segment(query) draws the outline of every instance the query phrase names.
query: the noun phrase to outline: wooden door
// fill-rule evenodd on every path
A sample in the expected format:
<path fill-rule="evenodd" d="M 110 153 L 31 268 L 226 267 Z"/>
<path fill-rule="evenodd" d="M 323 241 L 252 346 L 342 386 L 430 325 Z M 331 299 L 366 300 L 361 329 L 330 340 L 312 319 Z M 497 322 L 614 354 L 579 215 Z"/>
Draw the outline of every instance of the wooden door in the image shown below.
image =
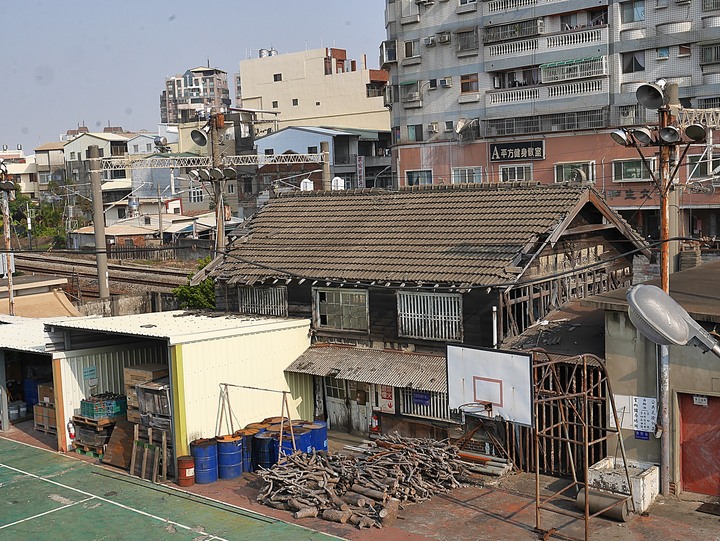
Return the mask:
<path fill-rule="evenodd" d="M 713 496 L 720 496 L 720 397 L 701 395 L 679 394 L 680 424 L 680 452 L 682 488 L 686 491 Z"/>

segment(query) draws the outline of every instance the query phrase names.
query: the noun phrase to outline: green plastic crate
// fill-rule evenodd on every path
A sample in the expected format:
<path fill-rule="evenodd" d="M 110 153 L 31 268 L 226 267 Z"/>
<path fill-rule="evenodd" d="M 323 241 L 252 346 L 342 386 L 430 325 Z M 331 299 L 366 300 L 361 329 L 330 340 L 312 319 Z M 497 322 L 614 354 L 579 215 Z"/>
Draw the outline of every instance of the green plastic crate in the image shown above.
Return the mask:
<path fill-rule="evenodd" d="M 127 411 L 127 401 L 126 397 L 111 399 L 99 399 L 91 397 L 90 400 L 81 400 L 81 416 L 92 419 L 124 417 Z"/>

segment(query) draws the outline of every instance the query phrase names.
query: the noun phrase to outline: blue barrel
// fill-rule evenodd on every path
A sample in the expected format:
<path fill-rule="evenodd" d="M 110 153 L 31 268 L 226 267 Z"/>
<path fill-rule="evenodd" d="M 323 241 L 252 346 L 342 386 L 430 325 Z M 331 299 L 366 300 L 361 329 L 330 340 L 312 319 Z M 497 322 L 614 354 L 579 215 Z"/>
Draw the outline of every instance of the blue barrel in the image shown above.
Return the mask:
<path fill-rule="evenodd" d="M 266 432 L 262 432 L 253 435 L 253 455 L 254 469 L 260 468 L 264 468 L 268 469 L 278 462 L 278 440 L 273 434 Z"/>
<path fill-rule="evenodd" d="M 218 468 L 218 475 L 220 479 L 231 479 L 239 477 L 242 473 L 243 457 L 243 440 L 242 436 L 234 436 L 224 436 L 217 438 Z"/>
<path fill-rule="evenodd" d="M 198 484 L 205 484 L 217 481 L 218 477 L 218 466 L 217 461 L 218 457 L 217 446 L 217 441 L 214 439 L 197 439 L 190 443 L 191 454 L 194 458 L 195 476 L 195 482 Z"/>
<path fill-rule="evenodd" d="M 323 421 L 315 421 L 311 424 L 305 425 L 305 428 L 311 429 L 311 440 L 313 449 L 317 451 L 328 451 L 327 423 Z"/>
<path fill-rule="evenodd" d="M 308 428 L 302 427 L 304 428 L 293 428 L 293 434 L 287 433 L 283 435 L 283 439 L 281 447 L 282 450 L 285 455 L 291 455 L 296 450 L 306 453 L 312 452 L 312 443 L 311 439 L 312 433 Z M 293 447 L 293 435 L 295 439 L 295 450 Z"/>
<path fill-rule="evenodd" d="M 254 471 L 252 458 L 253 454 L 253 436 L 261 431 L 253 428 L 247 428 L 235 431 L 234 435 L 242 437 L 243 442 L 242 447 L 242 472 L 250 472 Z"/>

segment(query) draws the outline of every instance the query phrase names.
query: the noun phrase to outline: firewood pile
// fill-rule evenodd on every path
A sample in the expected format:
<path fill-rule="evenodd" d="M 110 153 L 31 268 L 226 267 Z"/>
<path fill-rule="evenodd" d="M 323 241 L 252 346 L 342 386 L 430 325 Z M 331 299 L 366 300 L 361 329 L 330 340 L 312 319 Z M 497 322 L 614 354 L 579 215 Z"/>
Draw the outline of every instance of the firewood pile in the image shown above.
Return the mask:
<path fill-rule="evenodd" d="M 479 484 L 479 480 L 458 457 L 458 448 L 448 443 L 434 440 L 405 438 L 395 435 L 375 440 L 374 445 L 354 449 L 359 453 L 353 455 L 324 452 L 305 454 L 297 452 L 283 459 L 270 469 L 257 472 L 265 481 L 257 499 L 264 504 L 277 509 L 292 511 L 295 518 L 318 517 L 340 523 L 350 523 L 360 528 L 380 527 L 394 522 L 403 504 L 420 502 L 468 483 Z"/>

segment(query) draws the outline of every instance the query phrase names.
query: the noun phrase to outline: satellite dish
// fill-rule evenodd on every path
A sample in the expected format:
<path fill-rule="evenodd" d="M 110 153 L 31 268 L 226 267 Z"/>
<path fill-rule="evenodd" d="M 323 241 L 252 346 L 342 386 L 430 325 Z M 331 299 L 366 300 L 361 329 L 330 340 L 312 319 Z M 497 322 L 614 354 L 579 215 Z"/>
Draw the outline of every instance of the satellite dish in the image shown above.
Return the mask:
<path fill-rule="evenodd" d="M 314 190 L 314 185 L 313 181 L 308 178 L 301 180 L 300 186 L 300 190 L 303 191 L 310 191 Z"/>
<path fill-rule="evenodd" d="M 164 137 L 159 136 L 154 138 L 154 144 L 158 147 L 163 147 L 167 146 L 167 139 Z"/>
<path fill-rule="evenodd" d="M 467 119 L 465 118 L 461 118 L 456 124 L 455 129 L 456 134 L 460 134 L 467 125 Z"/>
<path fill-rule="evenodd" d="M 331 189 L 334 190 L 344 190 L 345 188 L 345 182 L 343 178 L 337 176 L 332 179 L 331 184 Z"/>
<path fill-rule="evenodd" d="M 193 142 L 198 146 L 207 146 L 207 135 L 206 137 L 207 129 L 203 127 L 203 130 L 199 130 L 195 129 L 192 130 L 190 135 Z"/>

